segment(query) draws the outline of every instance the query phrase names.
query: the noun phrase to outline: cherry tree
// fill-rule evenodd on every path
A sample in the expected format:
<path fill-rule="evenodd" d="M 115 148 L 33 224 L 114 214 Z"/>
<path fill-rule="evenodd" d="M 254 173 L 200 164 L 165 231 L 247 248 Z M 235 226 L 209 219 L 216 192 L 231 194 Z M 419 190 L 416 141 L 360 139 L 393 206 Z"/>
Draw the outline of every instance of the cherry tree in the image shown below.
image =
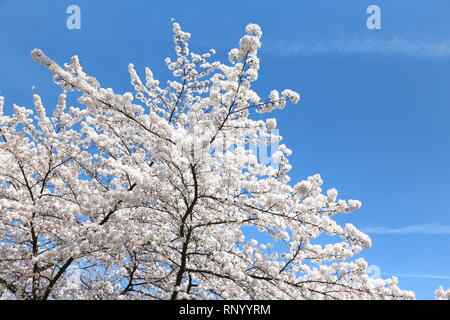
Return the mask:
<path fill-rule="evenodd" d="M 49 116 L 39 96 L 34 94 L 34 110 L 15 105 L 11 116 L 3 113 L 4 99 L 0 99 L 0 284 L 0 296 L 5 299 L 364 299 L 413 299 L 414 293 L 399 289 L 396 279 L 372 279 L 367 273 L 367 262 L 353 257 L 372 244 L 370 238 L 351 224 L 341 226 L 333 219 L 334 215 L 349 213 L 361 207 L 360 201 L 339 199 L 336 189 L 323 190 L 320 174 L 292 184 L 288 175 L 291 168 L 288 158 L 291 152 L 276 131 L 276 119 L 252 120 L 252 112 L 267 113 L 299 101 L 299 94 L 291 90 L 271 91 L 268 99 L 262 99 L 251 87 L 259 72 L 258 50 L 262 33 L 259 25 L 249 24 L 237 47 L 229 52 L 229 63 L 212 61 L 214 50 L 201 54 L 191 53 L 188 43 L 190 36 L 174 21 L 173 32 L 176 58 L 164 60 L 174 77 L 163 86 L 146 67 L 144 81 L 130 63 L 129 70 L 134 93 L 117 94 L 110 88 L 103 88 L 97 79 L 85 73 L 76 55 L 63 68 L 38 49 L 32 51 L 33 59 L 48 69 L 62 90 L 53 113 Z M 262 163 L 250 145 L 270 145 L 279 144 L 272 154 L 270 163 Z M 70 96 L 77 96 L 78 107 L 68 106 Z M 329 243 L 325 244 L 317 238 L 328 234 Z"/>

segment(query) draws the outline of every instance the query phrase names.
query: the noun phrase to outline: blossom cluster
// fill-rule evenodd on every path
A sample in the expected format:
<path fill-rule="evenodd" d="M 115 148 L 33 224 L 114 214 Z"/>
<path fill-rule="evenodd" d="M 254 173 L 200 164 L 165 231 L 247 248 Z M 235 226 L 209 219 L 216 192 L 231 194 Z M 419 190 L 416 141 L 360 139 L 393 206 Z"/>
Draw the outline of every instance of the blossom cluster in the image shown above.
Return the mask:
<path fill-rule="evenodd" d="M 411 299 L 415 294 L 399 289 L 396 279 L 372 279 L 367 274 L 367 263 L 362 259 L 352 259 L 362 250 L 371 246 L 370 238 L 351 224 L 339 225 L 334 216 L 361 208 L 360 201 L 339 199 L 336 189 L 322 190 L 323 182 L 320 175 L 313 175 L 297 183 L 291 183 L 289 157 L 293 152 L 283 143 L 272 153 L 273 163 L 260 163 L 248 144 L 269 144 L 282 138 L 272 130 L 277 126 L 276 119 L 252 120 L 250 111 L 265 113 L 284 108 L 288 102 L 297 103 L 301 96 L 292 90 L 271 91 L 266 101 L 250 88 L 257 79 L 260 66 L 257 53 L 261 46 L 261 28 L 255 24 L 248 25 L 238 47 L 229 51 L 229 64 L 211 60 L 215 50 L 200 54 L 191 52 L 189 45 L 190 34 L 173 21 L 175 57 L 164 60 L 173 77 L 165 86 L 155 78 L 150 68 L 145 68 L 145 80 L 141 79 L 133 64 L 128 65 L 133 92 L 116 93 L 85 72 L 77 56 L 62 67 L 35 48 L 31 56 L 52 73 L 54 82 L 63 90 L 52 115 L 48 115 L 41 97 L 34 95 L 34 110 L 15 105 L 13 116 L 3 115 L 4 99 L 0 99 L 0 252 L 0 296 L 9 299 Z M 260 240 L 248 239 L 255 231 L 262 235 Z M 318 240 L 325 234 L 331 237 L 328 244 Z"/>
<path fill-rule="evenodd" d="M 446 290 L 441 286 L 435 291 L 435 298 L 439 300 L 450 300 L 450 288 Z"/>

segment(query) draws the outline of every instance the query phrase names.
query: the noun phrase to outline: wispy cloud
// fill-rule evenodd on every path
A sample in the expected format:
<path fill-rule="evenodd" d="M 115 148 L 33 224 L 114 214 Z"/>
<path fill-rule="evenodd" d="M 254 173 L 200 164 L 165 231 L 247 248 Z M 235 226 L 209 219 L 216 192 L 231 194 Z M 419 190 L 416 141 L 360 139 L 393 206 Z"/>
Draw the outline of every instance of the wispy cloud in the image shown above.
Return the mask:
<path fill-rule="evenodd" d="M 397 234 L 401 235 L 416 234 L 450 234 L 450 225 L 428 224 L 423 224 L 421 225 L 414 225 L 396 228 L 380 227 L 372 227 L 362 228 L 361 230 L 366 233 L 371 234 Z"/>
<path fill-rule="evenodd" d="M 431 279 L 450 280 L 450 276 L 443 275 L 423 274 L 418 274 L 400 273 L 381 273 L 384 275 L 388 276 L 392 276 L 408 278 L 418 278 Z"/>
<path fill-rule="evenodd" d="M 394 36 L 389 38 L 361 37 L 348 37 L 340 35 L 329 39 L 316 41 L 306 40 L 281 41 L 270 45 L 269 53 L 285 56 L 294 55 L 326 54 L 333 53 L 342 55 L 357 54 L 377 54 L 395 56 L 418 56 L 432 58 L 450 58 L 450 38 L 446 39 L 434 39 L 427 37 L 410 39 L 398 36 Z"/>

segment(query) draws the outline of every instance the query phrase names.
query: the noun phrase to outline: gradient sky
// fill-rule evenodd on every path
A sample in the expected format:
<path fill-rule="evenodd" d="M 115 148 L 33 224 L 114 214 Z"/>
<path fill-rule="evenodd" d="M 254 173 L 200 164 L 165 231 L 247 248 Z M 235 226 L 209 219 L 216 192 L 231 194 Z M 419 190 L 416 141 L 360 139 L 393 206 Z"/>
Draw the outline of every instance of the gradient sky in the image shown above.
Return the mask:
<path fill-rule="evenodd" d="M 397 275 L 401 288 L 415 291 L 418 299 L 431 299 L 437 286 L 450 287 L 450 128 L 450 7 L 449 0 L 367 1 L 362 0 L 244 1 L 101 1 L 51 0 L 40 1 L 0 0 L 0 95 L 5 96 L 7 111 L 11 111 L 13 103 L 32 108 L 32 93 L 39 93 L 49 109 L 56 104 L 59 89 L 51 81 L 48 71 L 32 61 L 29 52 L 38 47 L 59 64 L 69 61 L 71 55 L 79 55 L 87 72 L 97 77 L 104 87 L 112 87 L 118 92 L 131 90 L 127 68 L 131 61 L 140 72 L 148 65 L 162 81 L 169 76 L 162 59 L 173 55 L 170 18 L 174 17 L 192 36 L 189 47 L 198 53 L 215 47 L 218 59 L 224 59 L 231 48 L 236 47 L 247 23 L 259 23 L 263 30 L 260 77 L 254 87 L 265 98 L 271 89 L 291 88 L 302 95 L 301 103 L 269 115 L 276 117 L 285 144 L 294 151 L 290 161 L 294 167 L 290 175 L 295 182 L 315 173 L 321 173 L 326 188 L 336 187 L 344 199 L 360 199 L 364 207 L 350 215 L 338 218 L 339 222 L 350 222 L 370 234 L 374 246 L 361 254 L 370 264 L 379 266 L 382 276 Z M 371 3 L 381 7 L 382 30 L 368 30 L 366 26 L 366 9 Z M 81 30 L 67 30 L 66 25 L 66 7 L 75 3 L 81 7 Z"/>

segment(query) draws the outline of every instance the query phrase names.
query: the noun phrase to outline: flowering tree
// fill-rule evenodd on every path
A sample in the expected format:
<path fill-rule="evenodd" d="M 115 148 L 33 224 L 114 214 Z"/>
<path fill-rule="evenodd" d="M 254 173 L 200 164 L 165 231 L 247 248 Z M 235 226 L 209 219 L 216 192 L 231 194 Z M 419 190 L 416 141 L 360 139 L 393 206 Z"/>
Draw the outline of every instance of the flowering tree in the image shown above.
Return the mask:
<path fill-rule="evenodd" d="M 322 193 L 320 175 L 315 175 L 295 184 L 290 182 L 288 157 L 292 152 L 282 143 L 273 154 L 271 164 L 261 164 L 249 144 L 266 145 L 282 140 L 275 130 L 276 119 L 254 121 L 249 117 L 251 110 L 262 113 L 284 108 L 287 102 L 298 103 L 299 95 L 292 90 L 272 91 L 266 101 L 251 89 L 251 83 L 258 78 L 261 29 L 255 24 L 248 25 L 238 48 L 229 51 L 229 64 L 209 61 L 215 50 L 202 54 L 190 53 L 188 42 L 190 36 L 174 21 L 173 26 L 176 60 L 166 59 L 166 64 L 176 78 L 163 88 L 147 67 L 144 83 L 130 63 L 129 70 L 135 93 L 118 94 L 102 87 L 98 81 L 84 72 L 76 56 L 63 68 L 36 49 L 31 53 L 34 60 L 43 65 L 53 74 L 53 79 L 63 90 L 53 114 L 48 116 L 39 95 L 34 96 L 35 111 L 14 105 L 14 115 L 0 115 L 0 294 L 7 299 L 391 299 L 415 298 L 413 293 L 399 289 L 396 279 L 371 279 L 367 273 L 367 263 L 362 259 L 350 259 L 363 249 L 371 246 L 371 239 L 351 224 L 340 226 L 333 219 L 334 215 L 350 212 L 360 207 L 360 201 L 338 200 L 335 188 Z M 83 107 L 66 107 L 66 92 L 79 91 L 78 103 Z M 325 245 L 316 239 L 326 233 L 335 240 Z M 245 237 L 250 233 L 260 233 L 259 241 Z"/>

